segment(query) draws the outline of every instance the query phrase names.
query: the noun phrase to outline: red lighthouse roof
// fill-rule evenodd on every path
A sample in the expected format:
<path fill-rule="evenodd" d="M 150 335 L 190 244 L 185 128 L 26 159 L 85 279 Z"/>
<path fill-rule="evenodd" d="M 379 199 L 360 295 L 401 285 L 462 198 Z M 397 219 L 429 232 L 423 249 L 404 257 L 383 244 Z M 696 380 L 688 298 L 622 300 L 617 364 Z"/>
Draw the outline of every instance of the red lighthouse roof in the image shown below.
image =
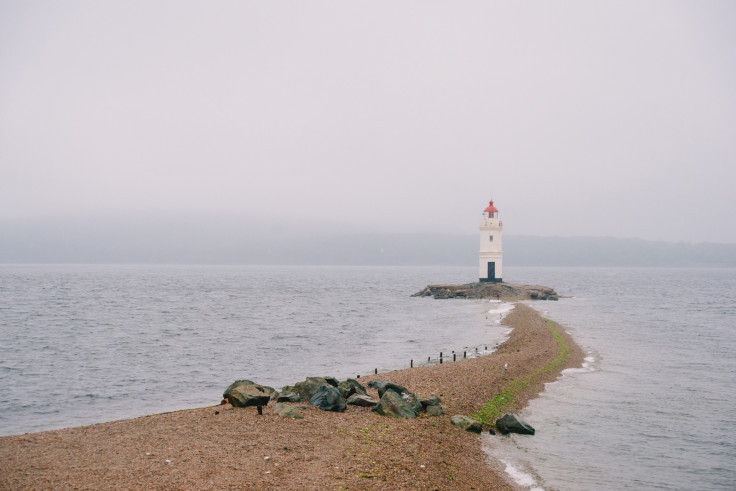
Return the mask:
<path fill-rule="evenodd" d="M 490 213 L 494 212 L 498 212 L 498 209 L 494 206 L 494 202 L 492 200 L 489 202 L 489 206 L 485 208 L 484 212 L 488 212 Z"/>

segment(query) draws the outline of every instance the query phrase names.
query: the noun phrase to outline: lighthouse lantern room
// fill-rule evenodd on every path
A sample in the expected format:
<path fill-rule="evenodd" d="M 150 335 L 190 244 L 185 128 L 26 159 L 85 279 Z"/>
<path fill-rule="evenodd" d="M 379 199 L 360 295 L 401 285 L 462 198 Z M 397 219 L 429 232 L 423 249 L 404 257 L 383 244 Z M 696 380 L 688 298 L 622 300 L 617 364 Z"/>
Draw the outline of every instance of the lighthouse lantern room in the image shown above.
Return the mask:
<path fill-rule="evenodd" d="M 489 205 L 483 212 L 480 227 L 479 273 L 479 282 L 502 282 L 502 222 L 498 217 L 498 210 L 494 205 L 493 201 L 489 201 Z"/>

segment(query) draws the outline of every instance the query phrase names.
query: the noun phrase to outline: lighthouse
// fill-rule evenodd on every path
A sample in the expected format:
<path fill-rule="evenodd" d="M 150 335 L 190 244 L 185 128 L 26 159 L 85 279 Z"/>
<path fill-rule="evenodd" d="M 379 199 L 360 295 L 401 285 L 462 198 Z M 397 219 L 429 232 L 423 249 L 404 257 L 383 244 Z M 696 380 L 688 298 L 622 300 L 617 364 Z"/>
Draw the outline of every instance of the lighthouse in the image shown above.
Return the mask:
<path fill-rule="evenodd" d="M 480 225 L 479 278 L 479 282 L 502 282 L 502 222 L 498 217 L 498 209 L 494 206 L 494 202 L 490 201 L 488 206 L 483 212 Z"/>

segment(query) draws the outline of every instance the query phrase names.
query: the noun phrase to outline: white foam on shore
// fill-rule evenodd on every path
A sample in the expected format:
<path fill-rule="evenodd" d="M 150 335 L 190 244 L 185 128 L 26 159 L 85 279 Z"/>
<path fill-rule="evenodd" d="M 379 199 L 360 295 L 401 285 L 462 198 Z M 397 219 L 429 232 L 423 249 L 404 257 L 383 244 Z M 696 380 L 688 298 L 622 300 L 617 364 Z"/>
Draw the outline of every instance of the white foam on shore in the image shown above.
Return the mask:
<path fill-rule="evenodd" d="M 562 370 L 561 374 L 566 375 L 578 373 L 587 373 L 596 371 L 596 367 L 592 366 L 596 360 L 595 356 L 589 355 L 584 358 L 584 362 L 582 364 L 580 368 L 569 368 Z"/>
<path fill-rule="evenodd" d="M 506 466 L 505 471 L 512 479 L 515 483 L 526 488 L 528 488 L 533 491 L 545 491 L 542 487 L 537 485 L 536 480 L 529 474 L 513 466 L 509 461 L 502 459 L 499 460 Z"/>
<path fill-rule="evenodd" d="M 514 304 L 508 302 L 496 301 L 492 300 L 488 302 L 490 302 L 493 304 L 490 309 L 486 313 L 486 318 L 496 324 L 500 325 L 505 317 L 514 308 Z"/>

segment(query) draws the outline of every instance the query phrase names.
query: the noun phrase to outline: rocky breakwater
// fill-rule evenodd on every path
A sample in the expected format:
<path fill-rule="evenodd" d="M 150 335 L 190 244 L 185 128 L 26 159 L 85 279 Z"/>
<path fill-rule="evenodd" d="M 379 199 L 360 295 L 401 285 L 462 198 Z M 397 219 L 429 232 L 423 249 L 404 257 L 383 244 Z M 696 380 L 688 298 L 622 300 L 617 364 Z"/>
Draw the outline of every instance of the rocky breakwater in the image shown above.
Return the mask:
<path fill-rule="evenodd" d="M 370 408 L 378 414 L 398 418 L 417 418 L 422 412 L 429 416 L 439 416 L 444 413 L 439 397 L 433 395 L 426 397 L 417 396 L 405 387 L 387 380 L 376 379 L 369 382 L 366 386 L 377 391 L 379 399 L 373 399 L 368 393 L 366 387 L 351 377 L 344 381 L 339 381 L 333 377 L 307 377 L 304 381 L 282 388 L 281 393 L 270 387 L 257 384 L 249 380 L 237 380 L 225 390 L 221 404 L 229 403 L 234 407 L 242 407 L 257 406 L 258 414 L 262 414 L 262 407 L 267 405 L 270 400 L 277 400 L 273 411 L 276 415 L 286 418 L 302 419 L 303 415 L 297 410 L 311 408 L 304 405 L 290 405 L 289 403 L 307 402 L 312 406 L 325 411 L 344 412 L 348 406 L 357 406 Z"/>
<path fill-rule="evenodd" d="M 427 286 L 421 291 L 411 296 L 418 297 L 431 296 L 437 299 L 459 298 L 478 299 L 521 300 L 558 300 L 559 296 L 553 288 L 536 285 L 524 285 L 508 283 L 477 282 L 461 285 L 440 284 Z"/>

